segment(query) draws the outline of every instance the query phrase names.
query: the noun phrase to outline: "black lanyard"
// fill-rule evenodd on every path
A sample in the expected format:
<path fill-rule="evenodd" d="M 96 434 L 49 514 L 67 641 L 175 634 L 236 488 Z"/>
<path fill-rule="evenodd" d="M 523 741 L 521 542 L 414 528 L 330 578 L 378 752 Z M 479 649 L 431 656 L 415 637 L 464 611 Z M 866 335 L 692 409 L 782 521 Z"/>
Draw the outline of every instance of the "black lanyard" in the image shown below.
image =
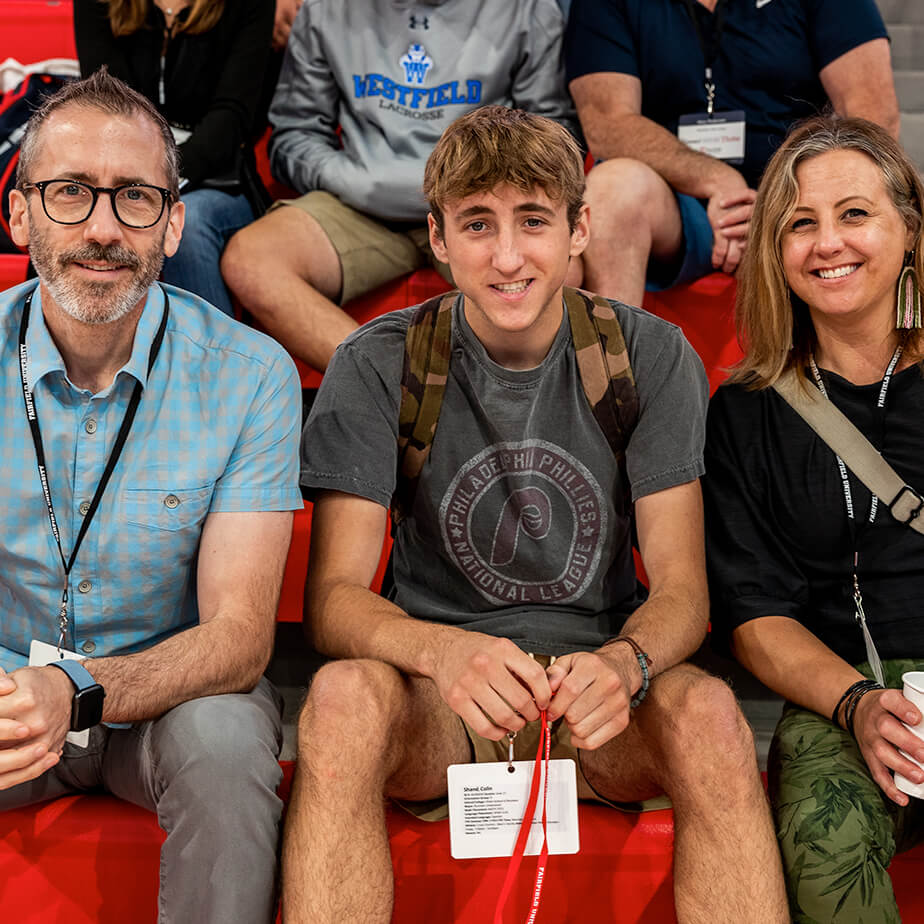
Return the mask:
<path fill-rule="evenodd" d="M 890 382 L 903 351 L 903 344 L 900 343 L 894 351 L 883 377 L 877 401 L 877 408 L 880 412 L 880 429 L 884 429 L 885 404 Z M 836 455 L 836 459 L 842 482 L 848 519 L 854 523 L 856 519 L 850 485 L 845 464 L 841 458 Z M 810 366 L 814 380 L 819 390 L 826 399 L 830 400 L 826 390 L 818 368 L 812 355 L 810 359 Z M 868 524 L 872 524 L 875 520 L 878 508 L 878 497 L 873 493 L 871 503 Z M 856 533 L 854 529 L 855 555 L 856 559 Z M 883 432 L 880 441 L 885 437 Z"/>
<path fill-rule="evenodd" d="M 703 55 L 705 67 L 704 85 L 706 92 L 706 106 L 707 114 L 712 117 L 714 109 L 716 87 L 713 78 L 713 67 L 721 42 L 721 38 L 725 25 L 725 19 L 728 0 L 717 0 L 713 16 L 713 26 L 708 43 L 703 31 L 697 7 L 705 8 L 695 0 L 683 0 L 689 13 Z"/>
<path fill-rule="evenodd" d="M 68 625 L 67 605 L 68 601 L 68 580 L 81 544 L 120 456 L 134 420 L 143 389 L 141 382 L 136 381 L 127 409 L 104 471 L 82 523 L 69 558 L 65 557 L 61 543 L 59 530 L 54 511 L 47 474 L 43 443 L 33 397 L 29 390 L 27 377 L 28 365 L 26 339 L 32 299 L 37 287 L 29 292 L 25 300 L 19 335 L 19 350 L 21 382 L 27 417 L 35 449 L 39 474 L 52 532 L 64 567 L 65 577 L 58 622 L 60 632 L 58 644 L 59 649 L 63 647 Z M 163 315 L 150 349 L 147 374 L 149 378 L 161 347 L 169 313 L 169 297 L 165 289 L 161 287 L 164 292 L 165 304 Z"/>
<path fill-rule="evenodd" d="M 846 466 L 840 456 L 836 455 L 837 463 L 842 482 L 847 514 L 854 546 L 852 585 L 853 598 L 855 606 L 855 618 L 860 627 L 864 640 L 868 661 L 879 683 L 884 685 L 881 661 L 869 628 L 863 605 L 863 600 L 858 578 L 859 533 Z M 890 382 L 903 351 L 903 343 L 900 342 L 894 351 L 884 374 L 877 401 L 877 409 L 880 413 L 880 446 L 884 445 L 885 429 L 885 405 Z M 813 377 L 817 386 L 826 399 L 830 400 L 813 355 L 809 358 Z M 875 521 L 878 508 L 878 497 L 872 493 L 867 527 Z"/>

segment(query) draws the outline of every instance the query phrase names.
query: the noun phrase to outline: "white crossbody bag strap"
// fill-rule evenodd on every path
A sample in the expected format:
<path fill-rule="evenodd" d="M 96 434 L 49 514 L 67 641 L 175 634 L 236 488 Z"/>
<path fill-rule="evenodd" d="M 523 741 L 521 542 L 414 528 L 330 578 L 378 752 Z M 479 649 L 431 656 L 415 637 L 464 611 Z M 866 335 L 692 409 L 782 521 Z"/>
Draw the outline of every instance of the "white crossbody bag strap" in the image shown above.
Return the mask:
<path fill-rule="evenodd" d="M 782 375 L 773 387 L 843 461 L 861 482 L 888 507 L 893 517 L 918 532 L 924 534 L 924 516 L 920 516 L 924 507 L 924 498 L 901 478 L 874 447 L 835 405 L 824 397 L 813 384 L 804 389 L 799 383 L 794 372 L 790 370 Z"/>

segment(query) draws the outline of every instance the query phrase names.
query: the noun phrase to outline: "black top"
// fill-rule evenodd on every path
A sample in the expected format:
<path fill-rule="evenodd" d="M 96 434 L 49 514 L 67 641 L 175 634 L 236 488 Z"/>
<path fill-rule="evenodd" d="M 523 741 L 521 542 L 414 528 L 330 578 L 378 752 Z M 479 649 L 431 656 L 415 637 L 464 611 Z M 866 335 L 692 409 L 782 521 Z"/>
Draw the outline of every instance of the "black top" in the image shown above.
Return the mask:
<path fill-rule="evenodd" d="M 170 123 L 194 132 L 180 147 L 181 173 L 193 186 L 207 178 L 228 174 L 234 167 L 240 146 L 257 136 L 265 123 L 269 94 L 262 91 L 267 75 L 274 14 L 274 0 L 226 0 L 222 17 L 211 31 L 193 36 L 179 31 L 168 43 L 165 60 L 164 105 L 159 104 L 160 61 L 165 25 L 163 13 L 151 2 L 145 27 L 128 36 L 113 37 L 105 3 L 98 0 L 74 0 L 75 39 L 83 77 L 107 63 L 109 71 L 151 100 Z M 180 21 L 190 12 L 188 7 L 178 14 Z"/>
<path fill-rule="evenodd" d="M 798 620 L 841 657 L 854 664 L 866 660 L 861 631 L 855 620 L 852 585 L 854 547 L 859 551 L 858 577 L 870 631 L 882 658 L 924 657 L 924 536 L 894 520 L 883 502 L 872 525 L 867 525 L 872 495 L 853 475 L 849 475 L 856 520 L 848 520 L 842 482 L 833 452 L 773 389 L 752 392 L 729 384 L 719 389 L 710 404 L 707 427 L 705 492 L 707 545 L 714 637 L 725 643 L 732 629 L 751 619 L 777 614 Z M 924 490 L 924 380 L 915 365 L 893 377 L 884 412 L 875 408 L 880 385 L 855 386 L 833 373 L 821 372 L 830 398 L 879 450 L 900 476 L 919 491 Z"/>

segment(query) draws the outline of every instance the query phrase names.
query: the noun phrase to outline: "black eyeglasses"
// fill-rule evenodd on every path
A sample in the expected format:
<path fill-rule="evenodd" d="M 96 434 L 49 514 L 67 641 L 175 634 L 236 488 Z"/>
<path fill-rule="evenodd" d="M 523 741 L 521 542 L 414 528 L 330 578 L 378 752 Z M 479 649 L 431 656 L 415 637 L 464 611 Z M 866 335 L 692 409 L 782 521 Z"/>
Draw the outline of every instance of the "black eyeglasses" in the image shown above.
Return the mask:
<path fill-rule="evenodd" d="M 174 199 L 174 195 L 169 189 L 147 184 L 127 184 L 114 187 L 98 187 L 79 181 L 59 179 L 24 184 L 22 190 L 34 188 L 40 191 L 44 211 L 48 218 L 57 223 L 71 225 L 82 223 L 90 217 L 96 205 L 100 193 L 108 194 L 115 217 L 121 224 L 133 229 L 143 229 L 155 225 L 160 219 L 166 206 Z"/>

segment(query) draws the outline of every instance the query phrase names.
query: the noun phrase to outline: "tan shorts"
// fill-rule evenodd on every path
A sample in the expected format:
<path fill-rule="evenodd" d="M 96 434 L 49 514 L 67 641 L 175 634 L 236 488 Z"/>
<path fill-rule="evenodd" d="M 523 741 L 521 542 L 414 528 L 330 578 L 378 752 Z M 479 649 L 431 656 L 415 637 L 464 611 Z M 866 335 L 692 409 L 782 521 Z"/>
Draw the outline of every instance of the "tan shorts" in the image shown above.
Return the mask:
<path fill-rule="evenodd" d="M 576 765 L 577 795 L 580 800 L 594 801 L 625 812 L 635 813 L 671 807 L 670 800 L 664 795 L 637 802 L 612 802 L 595 791 L 584 775 L 579 751 L 571 742 L 570 729 L 562 717 L 550 725 L 551 736 L 550 759 L 573 759 Z M 475 763 L 508 761 L 509 743 L 506 736 L 497 742 L 480 736 L 463 721 Z M 534 761 L 539 744 L 541 724 L 538 720 L 527 724 L 514 738 L 514 760 Z M 448 802 L 446 797 L 422 802 L 409 802 L 394 800 L 400 807 L 422 820 L 437 821 L 448 818 Z M 537 655 L 536 660 L 546 667 L 550 658 Z"/>
<path fill-rule="evenodd" d="M 430 248 L 427 225 L 396 224 L 392 227 L 346 205 L 330 193 L 322 191 L 312 191 L 296 199 L 276 201 L 270 209 L 285 205 L 296 207 L 310 215 L 317 221 L 330 240 L 340 259 L 342 275 L 342 287 L 339 302 L 343 304 L 392 280 L 408 274 L 424 266 L 432 265 L 451 285 L 452 281 L 448 265 L 438 261 Z"/>

